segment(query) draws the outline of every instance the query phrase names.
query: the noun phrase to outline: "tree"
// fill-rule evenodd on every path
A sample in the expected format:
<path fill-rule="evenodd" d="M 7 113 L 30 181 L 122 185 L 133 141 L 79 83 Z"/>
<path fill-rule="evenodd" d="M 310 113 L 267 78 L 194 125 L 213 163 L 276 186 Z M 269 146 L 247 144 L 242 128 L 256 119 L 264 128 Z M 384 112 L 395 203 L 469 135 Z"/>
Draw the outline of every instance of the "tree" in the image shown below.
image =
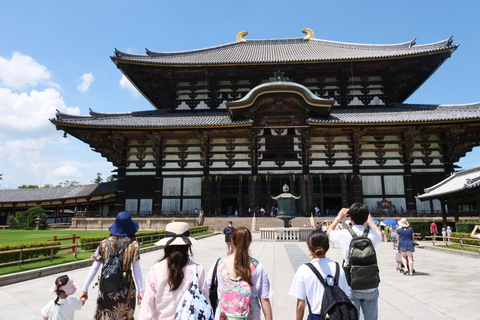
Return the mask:
<path fill-rule="evenodd" d="M 106 182 L 116 181 L 114 180 L 116 180 L 116 176 L 112 175 L 111 175 L 106 178 Z"/>
<path fill-rule="evenodd" d="M 17 212 L 15 216 L 10 218 L 10 228 L 17 228 L 34 229 L 36 226 L 36 221 L 37 217 L 40 218 L 40 229 L 46 229 L 47 225 L 47 219 L 48 217 L 44 210 L 41 206 L 37 205 L 37 206 L 31 208 L 26 211 L 28 212 Z"/>
<path fill-rule="evenodd" d="M 51 184 L 43 184 L 45 185 L 41 188 L 52 188 L 55 186 Z"/>
<path fill-rule="evenodd" d="M 90 182 L 95 183 L 101 183 L 103 180 L 101 176 L 102 174 L 99 172 L 97 172 L 97 177 L 93 180 Z"/>
<path fill-rule="evenodd" d="M 18 189 L 34 189 L 39 188 L 38 185 L 27 185 L 23 184 L 25 185 L 18 186 Z"/>
<path fill-rule="evenodd" d="M 65 180 L 64 182 L 60 182 L 57 186 L 58 187 L 63 187 L 76 186 L 81 184 L 78 181 L 74 180 Z"/>

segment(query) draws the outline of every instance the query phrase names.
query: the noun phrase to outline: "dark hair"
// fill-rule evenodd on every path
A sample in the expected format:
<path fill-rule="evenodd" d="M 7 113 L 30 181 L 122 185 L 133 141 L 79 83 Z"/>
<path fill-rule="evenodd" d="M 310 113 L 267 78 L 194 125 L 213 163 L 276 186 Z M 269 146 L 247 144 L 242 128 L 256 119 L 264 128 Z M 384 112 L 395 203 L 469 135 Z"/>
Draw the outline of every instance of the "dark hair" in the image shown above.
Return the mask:
<path fill-rule="evenodd" d="M 57 297 L 54 302 L 54 303 L 58 305 L 59 296 L 61 292 L 65 292 L 63 290 L 59 290 L 60 287 L 64 285 L 66 285 L 69 280 L 69 277 L 66 275 L 65 275 L 58 277 L 55 281 L 55 287 L 56 285 L 55 291 L 57 295 Z"/>
<path fill-rule="evenodd" d="M 357 225 L 363 225 L 367 220 L 369 215 L 369 211 L 367 207 L 363 204 L 359 203 L 355 203 L 350 206 L 348 213 L 352 221 Z"/>
<path fill-rule="evenodd" d="M 252 240 L 252 236 L 250 230 L 244 227 L 239 227 L 234 230 L 231 237 L 235 251 L 234 252 L 234 270 L 236 275 L 242 277 L 246 282 L 252 286 L 254 285 L 252 281 L 252 275 L 250 272 L 250 267 L 251 259 L 248 252 L 249 247 Z"/>
<path fill-rule="evenodd" d="M 129 240 L 124 240 L 125 238 L 129 238 L 135 241 L 136 241 L 136 239 L 135 235 L 123 236 L 118 236 L 110 234 L 109 238 L 110 237 L 115 237 L 114 242 L 112 249 L 117 252 L 118 252 L 124 243 Z"/>
<path fill-rule="evenodd" d="M 228 224 L 233 225 L 233 222 L 232 221 L 228 221 Z"/>
<path fill-rule="evenodd" d="M 183 267 L 187 264 L 189 255 L 192 255 L 191 249 L 191 245 L 169 245 L 164 248 L 164 257 L 159 261 L 167 260 L 168 274 L 168 283 L 170 287 L 170 291 L 174 291 L 179 288 L 184 278 Z"/>
<path fill-rule="evenodd" d="M 324 231 L 318 230 L 313 230 L 309 235 L 307 239 L 307 245 L 310 251 L 313 253 L 314 257 L 318 257 L 325 254 L 329 249 L 329 241 L 328 237 Z"/>

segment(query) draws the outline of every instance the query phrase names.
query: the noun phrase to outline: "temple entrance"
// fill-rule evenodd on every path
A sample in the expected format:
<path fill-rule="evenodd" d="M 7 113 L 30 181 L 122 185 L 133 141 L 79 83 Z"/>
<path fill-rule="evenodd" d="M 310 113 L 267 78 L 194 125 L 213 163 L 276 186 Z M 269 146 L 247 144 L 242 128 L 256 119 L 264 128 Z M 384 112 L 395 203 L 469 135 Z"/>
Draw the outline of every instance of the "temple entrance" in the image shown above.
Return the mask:
<path fill-rule="evenodd" d="M 238 208 L 238 203 L 237 198 L 222 198 L 221 201 L 221 215 L 233 216 L 235 212 Z"/>
<path fill-rule="evenodd" d="M 324 197 L 323 200 L 324 208 L 324 212 L 322 212 L 322 215 L 331 216 L 335 216 L 342 207 L 342 198 L 340 197 Z"/>

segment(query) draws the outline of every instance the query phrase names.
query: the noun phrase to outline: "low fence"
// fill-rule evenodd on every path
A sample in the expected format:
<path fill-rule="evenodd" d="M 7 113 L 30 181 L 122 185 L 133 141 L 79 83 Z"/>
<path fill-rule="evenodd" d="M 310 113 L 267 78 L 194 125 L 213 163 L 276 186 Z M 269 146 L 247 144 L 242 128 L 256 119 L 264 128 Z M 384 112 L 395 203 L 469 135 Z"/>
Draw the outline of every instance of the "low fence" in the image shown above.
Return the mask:
<path fill-rule="evenodd" d="M 314 229 L 312 228 L 295 228 L 260 228 L 261 240 L 280 241 L 306 241 L 308 236 Z"/>
<path fill-rule="evenodd" d="M 0 267 L 5 266 L 18 264 L 18 267 L 21 268 L 21 264 L 23 263 L 49 259 L 51 264 L 54 258 L 72 254 L 76 258 L 78 253 L 91 252 L 95 251 L 98 244 L 103 240 L 91 242 L 67 244 L 50 246 L 33 248 L 27 248 L 4 251 L 0 251 L 0 261 L 2 261 L 2 255 L 12 254 L 18 254 L 18 260 L 0 263 Z M 140 246 L 145 244 L 157 242 L 164 237 L 164 233 L 160 234 L 154 234 L 136 237 Z M 45 256 L 27 259 L 23 259 L 23 253 L 31 251 L 38 251 L 41 250 L 50 250 L 50 254 Z M 190 230 L 191 235 L 207 232 L 210 227 L 206 226 L 203 228 L 196 227 L 195 230 Z M 81 246 L 95 245 L 95 249 L 82 250 Z M 69 252 L 60 254 L 56 253 L 61 250 L 66 250 L 71 249 L 73 250 Z M 79 239 L 74 234 L 72 238 L 57 239 L 57 241 L 64 240 L 69 240 L 73 238 Z"/>
<path fill-rule="evenodd" d="M 479 254 L 480 252 L 480 239 L 471 238 L 471 237 L 466 238 L 460 237 L 459 237 L 437 236 L 439 235 L 435 236 L 426 236 L 425 239 L 427 240 L 431 240 L 434 246 L 436 242 L 438 243 L 442 243 L 448 247 L 448 245 L 459 245 L 463 251 L 464 247 L 469 247 L 479 249 Z M 478 242 L 478 244 L 470 244 L 465 242 Z"/>
<path fill-rule="evenodd" d="M 61 241 L 72 240 L 72 244 L 73 246 L 60 249 L 58 250 L 66 250 L 70 249 L 73 250 L 67 253 L 74 253 L 75 249 L 75 241 L 76 239 L 80 239 L 82 237 L 74 235 L 73 233 L 72 237 L 66 238 L 57 238 L 57 236 L 54 236 L 54 238 L 46 241 Z"/>

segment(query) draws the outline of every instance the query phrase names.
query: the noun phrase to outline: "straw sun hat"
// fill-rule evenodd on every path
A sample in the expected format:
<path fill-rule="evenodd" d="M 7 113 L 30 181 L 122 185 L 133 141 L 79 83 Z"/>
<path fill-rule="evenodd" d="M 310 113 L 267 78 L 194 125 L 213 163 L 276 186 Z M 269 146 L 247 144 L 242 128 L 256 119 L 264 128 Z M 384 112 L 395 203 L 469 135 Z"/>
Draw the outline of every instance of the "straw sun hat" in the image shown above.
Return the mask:
<path fill-rule="evenodd" d="M 166 225 L 165 232 L 165 237 L 154 244 L 157 246 L 161 246 L 162 245 L 166 246 L 171 245 L 187 245 L 192 244 L 196 242 L 196 240 L 190 237 L 189 225 L 185 222 L 172 222 Z"/>
<path fill-rule="evenodd" d="M 405 228 L 406 228 L 410 225 L 409 224 L 405 218 L 402 218 L 398 223 L 400 227 Z"/>

